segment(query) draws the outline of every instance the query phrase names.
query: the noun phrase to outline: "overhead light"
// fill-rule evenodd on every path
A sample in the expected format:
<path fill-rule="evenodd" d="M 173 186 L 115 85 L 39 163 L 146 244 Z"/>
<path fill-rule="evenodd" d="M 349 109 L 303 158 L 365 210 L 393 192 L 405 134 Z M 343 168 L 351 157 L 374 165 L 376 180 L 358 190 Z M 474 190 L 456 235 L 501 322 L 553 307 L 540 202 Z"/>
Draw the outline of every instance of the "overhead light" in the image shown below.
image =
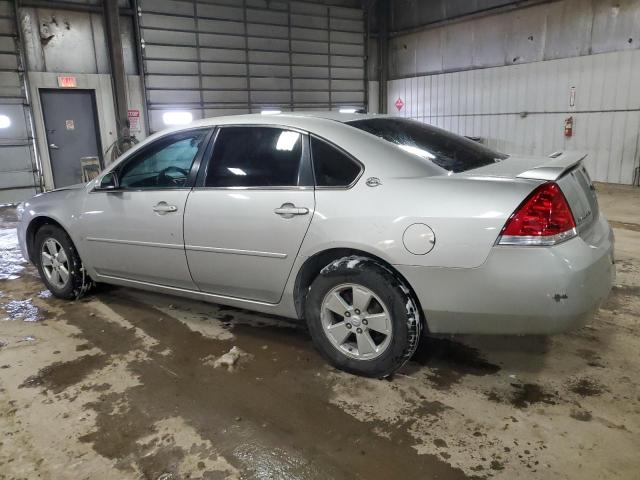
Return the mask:
<path fill-rule="evenodd" d="M 266 115 L 273 115 L 282 113 L 282 111 L 278 109 L 263 109 L 262 111 L 261 109 L 261 114 Z"/>
<path fill-rule="evenodd" d="M 233 167 L 227 167 L 228 170 L 232 173 L 236 175 L 242 176 L 246 176 L 247 174 L 245 171 L 239 168 Z"/>
<path fill-rule="evenodd" d="M 193 119 L 192 113 L 185 111 L 169 111 L 164 113 L 162 117 L 165 125 L 185 125 L 191 123 Z"/>
<path fill-rule="evenodd" d="M 6 115 L 0 115 L 0 129 L 4 129 L 9 127 L 11 125 L 11 121 L 9 117 Z"/>
<path fill-rule="evenodd" d="M 427 151 L 418 147 L 410 145 L 398 145 L 398 148 L 399 147 L 405 151 L 426 159 L 433 159 L 437 158 L 434 155 Z"/>
<path fill-rule="evenodd" d="M 300 133 L 289 131 L 285 131 L 280 134 L 276 145 L 276 149 L 282 151 L 292 151 L 295 145 L 300 137 Z"/>
<path fill-rule="evenodd" d="M 356 113 L 357 109 L 352 107 L 344 107 L 339 109 L 339 113 L 344 113 L 351 114 Z"/>

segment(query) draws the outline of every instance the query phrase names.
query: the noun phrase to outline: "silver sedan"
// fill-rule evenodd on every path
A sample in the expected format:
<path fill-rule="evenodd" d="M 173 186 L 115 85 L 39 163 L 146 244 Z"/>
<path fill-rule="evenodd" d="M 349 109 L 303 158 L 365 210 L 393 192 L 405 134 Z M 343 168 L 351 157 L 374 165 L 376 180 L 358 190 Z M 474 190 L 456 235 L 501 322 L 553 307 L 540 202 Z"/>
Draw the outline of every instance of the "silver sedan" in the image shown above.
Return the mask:
<path fill-rule="evenodd" d="M 610 291 L 614 275 L 612 231 L 599 211 L 594 188 L 578 154 L 560 152 L 544 158 L 507 156 L 470 140 L 415 121 L 380 115 L 298 114 L 230 116 L 203 120 L 181 128 L 156 133 L 123 155 L 93 181 L 36 196 L 19 207 L 22 254 L 36 265 L 45 284 L 56 297 L 75 299 L 97 282 L 145 289 L 305 320 L 318 350 L 335 367 L 361 375 L 383 377 L 401 367 L 415 351 L 423 333 L 516 334 L 549 334 L 581 326 Z"/>

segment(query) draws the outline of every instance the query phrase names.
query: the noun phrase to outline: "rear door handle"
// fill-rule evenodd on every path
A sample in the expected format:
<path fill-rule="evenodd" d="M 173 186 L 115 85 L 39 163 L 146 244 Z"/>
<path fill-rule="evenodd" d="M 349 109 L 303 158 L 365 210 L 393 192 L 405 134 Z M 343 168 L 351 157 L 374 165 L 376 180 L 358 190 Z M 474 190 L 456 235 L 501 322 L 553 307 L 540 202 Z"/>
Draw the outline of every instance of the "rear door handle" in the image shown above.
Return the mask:
<path fill-rule="evenodd" d="M 176 212 L 179 209 L 174 205 L 168 205 L 166 202 L 162 201 L 157 204 L 153 207 L 153 211 L 161 215 L 168 213 Z"/>
<path fill-rule="evenodd" d="M 309 213 L 309 209 L 305 207 L 297 207 L 291 203 L 284 203 L 281 207 L 274 209 L 274 213 L 283 217 L 284 218 L 291 218 L 297 215 L 305 215 Z"/>

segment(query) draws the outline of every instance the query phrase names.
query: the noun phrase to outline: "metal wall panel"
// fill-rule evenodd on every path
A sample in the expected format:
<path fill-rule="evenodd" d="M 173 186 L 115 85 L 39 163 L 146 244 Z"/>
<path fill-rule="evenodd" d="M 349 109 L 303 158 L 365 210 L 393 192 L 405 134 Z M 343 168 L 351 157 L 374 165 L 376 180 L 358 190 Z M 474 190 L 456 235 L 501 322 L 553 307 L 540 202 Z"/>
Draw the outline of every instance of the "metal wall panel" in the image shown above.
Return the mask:
<path fill-rule="evenodd" d="M 631 185 L 635 171 L 640 165 L 639 139 L 640 125 L 640 90 L 637 86 L 640 75 L 640 49 L 624 51 L 506 66 L 392 80 L 388 85 L 388 111 L 396 115 L 414 118 L 465 135 L 482 137 L 487 145 L 508 153 L 545 155 L 558 150 L 582 150 L 589 153 L 585 163 L 594 180 Z M 571 138 L 564 137 L 564 120 L 570 116 L 574 117 L 574 134 Z M 575 105 L 570 107 L 570 90 L 575 86 Z M 395 103 L 399 97 L 405 104 L 399 112 Z"/>
<path fill-rule="evenodd" d="M 366 107 L 364 16 L 361 8 L 353 8 L 357 2 L 345 2 L 341 5 L 299 1 L 281 2 L 258 0 L 223 1 L 165 0 L 139 0 L 146 94 L 152 132 L 164 128 L 161 115 L 168 110 L 189 110 L 194 118 L 231 113 L 246 113 L 272 107 L 284 110 L 335 109 L 343 106 Z"/>
<path fill-rule="evenodd" d="M 436 21 L 442 22 L 425 30 L 407 34 L 395 34 L 389 45 L 389 78 L 396 78 L 468 69 L 518 64 L 640 48 L 640 0 L 608 1 L 578 0 L 557 0 L 516 8 L 520 2 L 492 0 L 483 1 L 477 0 L 451 3 L 445 0 L 430 2 L 418 2 L 414 0 L 393 0 L 394 29 L 414 27 Z M 478 17 L 456 18 L 458 16 L 507 5 L 515 8 Z"/>
<path fill-rule="evenodd" d="M 19 39 L 16 28 L 14 1 L 0 0 L 0 115 L 9 119 L 9 126 L 0 129 L 0 204 L 19 202 L 34 195 L 39 189 L 39 177 L 37 172 L 30 115 L 25 87 L 22 63 L 19 47 Z"/>

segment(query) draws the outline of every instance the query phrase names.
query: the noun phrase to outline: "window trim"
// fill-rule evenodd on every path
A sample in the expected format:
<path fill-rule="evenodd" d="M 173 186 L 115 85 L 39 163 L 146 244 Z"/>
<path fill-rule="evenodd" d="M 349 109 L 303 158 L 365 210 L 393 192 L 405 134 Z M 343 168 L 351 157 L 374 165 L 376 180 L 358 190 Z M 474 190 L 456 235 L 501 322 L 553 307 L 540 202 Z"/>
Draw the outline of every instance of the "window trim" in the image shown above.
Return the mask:
<path fill-rule="evenodd" d="M 319 190 L 349 190 L 353 188 L 364 174 L 366 166 L 354 156 L 348 152 L 343 148 L 328 140 L 315 134 L 311 133 L 309 135 L 309 152 L 310 156 L 315 188 Z M 337 150 L 357 165 L 360 169 L 359 173 L 349 185 L 343 186 L 319 186 L 315 177 L 315 167 L 313 161 L 313 151 L 311 141 L 314 138 L 325 143 L 331 147 Z"/>
<path fill-rule="evenodd" d="M 310 133 L 302 129 L 285 125 L 273 124 L 226 124 L 217 126 L 208 147 L 205 151 L 205 155 L 201 164 L 196 181 L 192 189 L 201 190 L 287 190 L 302 191 L 313 190 L 315 187 L 315 177 L 311 160 L 310 144 L 309 137 Z M 232 127 L 261 128 L 272 128 L 296 132 L 302 134 L 302 153 L 301 166 L 306 163 L 306 167 L 311 169 L 311 177 L 313 185 L 303 186 L 231 186 L 224 187 L 205 185 L 209 167 L 212 163 L 213 155 L 220 131 L 225 128 L 234 128 Z"/>
<path fill-rule="evenodd" d="M 191 190 L 195 184 L 198 171 L 205 152 L 211 141 L 211 137 L 215 129 L 213 126 L 203 127 L 202 126 L 170 131 L 133 152 L 102 175 L 93 187 L 90 193 L 138 192 L 165 191 Z M 201 131 L 205 133 L 203 141 L 196 154 L 192 163 L 185 185 L 178 187 L 173 187 L 133 188 L 120 187 L 120 175 L 123 168 L 130 162 L 149 151 L 156 144 L 172 136 L 197 131 Z M 105 190 L 98 189 L 101 178 L 108 173 L 115 173 L 118 179 L 118 189 Z"/>

